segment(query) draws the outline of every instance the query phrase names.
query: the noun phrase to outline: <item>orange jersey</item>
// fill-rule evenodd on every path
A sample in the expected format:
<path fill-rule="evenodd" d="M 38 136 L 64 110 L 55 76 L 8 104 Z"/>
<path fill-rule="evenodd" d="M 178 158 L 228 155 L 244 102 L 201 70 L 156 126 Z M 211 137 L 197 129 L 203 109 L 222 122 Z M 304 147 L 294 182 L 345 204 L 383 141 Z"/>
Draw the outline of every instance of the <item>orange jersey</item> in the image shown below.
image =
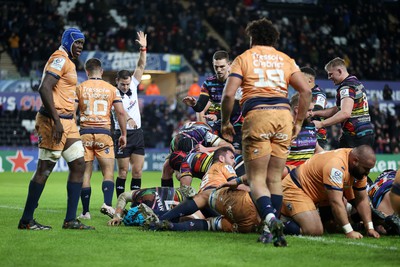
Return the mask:
<path fill-rule="evenodd" d="M 356 180 L 350 175 L 349 170 L 348 161 L 349 155 L 352 149 L 350 148 L 344 148 L 331 151 L 323 152 L 316 154 L 296 169 L 297 173 L 297 178 L 303 190 L 307 196 L 309 196 L 314 203 L 328 202 L 326 190 L 328 189 L 344 191 L 348 191 L 352 188 L 359 190 L 366 189 L 367 181 L 366 177 L 361 180 Z"/>
<path fill-rule="evenodd" d="M 243 96 L 240 102 L 242 106 L 248 99 L 256 97 L 282 97 L 287 98 L 288 92 L 289 80 L 292 74 L 300 70 L 293 59 L 272 47 L 264 46 L 253 46 L 235 59 L 231 66 L 231 72 L 230 76 L 238 77 L 242 79 L 242 90 Z"/>
<path fill-rule="evenodd" d="M 119 91 L 112 85 L 100 79 L 89 79 L 79 85 L 76 89 L 76 94 L 78 99 L 80 114 L 80 124 L 82 128 L 102 128 L 111 129 L 111 119 L 110 115 L 113 104 L 117 102 L 122 102 Z"/>
<path fill-rule="evenodd" d="M 55 51 L 50 57 L 45 66 L 43 75 L 42 80 L 46 73 L 56 77 L 58 81 L 53 89 L 53 96 L 55 109 L 57 110 L 58 114 L 70 115 L 74 113 L 74 103 L 76 98 L 75 94 L 77 82 L 77 75 L 75 65 L 69 58 L 67 53 L 60 47 L 59 50 Z"/>
<path fill-rule="evenodd" d="M 230 178 L 236 177 L 236 173 L 233 167 L 224 163 L 220 162 L 219 162 L 212 164 L 210 168 L 203 178 L 201 183 L 199 192 L 203 191 L 210 188 L 215 188 L 228 181 L 229 177 Z"/>

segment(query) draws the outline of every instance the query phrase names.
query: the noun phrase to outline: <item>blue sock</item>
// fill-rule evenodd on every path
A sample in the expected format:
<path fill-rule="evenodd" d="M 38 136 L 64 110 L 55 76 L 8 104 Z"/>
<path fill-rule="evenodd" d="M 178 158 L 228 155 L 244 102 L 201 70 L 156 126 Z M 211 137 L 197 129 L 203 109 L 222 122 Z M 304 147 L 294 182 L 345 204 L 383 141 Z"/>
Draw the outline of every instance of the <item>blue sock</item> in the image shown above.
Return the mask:
<path fill-rule="evenodd" d="M 114 182 L 112 181 L 106 180 L 102 182 L 102 188 L 104 199 L 104 203 L 109 206 L 112 206 L 112 201 L 114 189 Z"/>
<path fill-rule="evenodd" d="M 141 178 L 133 178 L 132 176 L 131 183 L 131 190 L 136 190 L 141 188 Z"/>
<path fill-rule="evenodd" d="M 273 213 L 274 215 L 274 209 L 271 202 L 271 198 L 267 196 L 262 196 L 256 200 L 256 206 L 260 216 L 262 220 L 264 220 L 268 214 Z"/>
<path fill-rule="evenodd" d="M 91 193 L 91 187 L 85 187 L 87 188 L 82 188 L 81 193 L 81 198 L 82 206 L 83 210 L 82 213 L 85 214 L 88 212 L 89 212 L 89 208 Z"/>
<path fill-rule="evenodd" d="M 186 221 L 184 222 L 176 223 L 172 223 L 172 228 L 168 229 L 171 231 L 207 231 L 208 229 L 208 224 L 206 220 L 202 219 L 195 219 L 193 220 Z"/>
<path fill-rule="evenodd" d="M 27 223 L 31 220 L 33 219 L 33 215 L 34 211 L 38 205 L 38 202 L 44 188 L 44 184 L 40 184 L 33 181 L 30 181 L 30 183 L 28 189 L 28 194 L 23 214 L 21 220 L 22 222 Z"/>
<path fill-rule="evenodd" d="M 275 215 L 278 219 L 280 216 L 280 212 L 282 207 L 282 203 L 283 197 L 282 195 L 271 194 L 271 198 L 272 206 L 274 207 L 275 211 Z"/>
<path fill-rule="evenodd" d="M 67 193 L 68 197 L 67 204 L 67 210 L 65 219 L 65 223 L 76 219 L 77 208 L 80 196 L 82 185 L 82 183 L 75 183 L 68 181 L 67 184 Z"/>
<path fill-rule="evenodd" d="M 183 202 L 180 203 L 180 204 L 161 216 L 160 215 L 160 220 L 167 220 L 171 221 L 172 219 L 181 217 L 187 215 L 193 214 L 195 212 L 199 209 L 194 200 L 192 199 L 188 199 Z"/>
<path fill-rule="evenodd" d="M 288 221 L 284 223 L 284 234 L 289 235 L 300 235 L 300 226 L 294 221 Z"/>

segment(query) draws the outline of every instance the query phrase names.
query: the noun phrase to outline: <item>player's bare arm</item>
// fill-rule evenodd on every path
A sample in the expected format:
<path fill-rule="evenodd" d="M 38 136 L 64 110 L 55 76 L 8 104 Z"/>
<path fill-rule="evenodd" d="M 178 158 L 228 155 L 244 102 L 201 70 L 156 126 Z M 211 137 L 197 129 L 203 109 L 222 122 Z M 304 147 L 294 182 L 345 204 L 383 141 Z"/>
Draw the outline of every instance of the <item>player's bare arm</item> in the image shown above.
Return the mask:
<path fill-rule="evenodd" d="M 64 130 L 57 112 L 54 105 L 53 93 L 52 91 L 58 81 L 58 79 L 51 75 L 47 74 L 46 74 L 39 88 L 39 92 L 44 106 L 46 110 L 50 115 L 54 122 L 53 131 L 52 135 L 56 143 L 58 144 L 61 140 Z"/>
<path fill-rule="evenodd" d="M 237 90 L 243 81 L 239 78 L 230 76 L 232 77 L 228 77 L 225 87 L 223 91 L 221 105 L 221 131 L 223 138 L 231 142 L 233 141 L 233 136 L 235 135 L 235 131 L 233 126 L 230 122 L 230 118 L 233 108 L 235 100 L 235 95 Z"/>
<path fill-rule="evenodd" d="M 336 221 L 343 229 L 344 232 L 347 238 L 354 239 L 359 239 L 363 237 L 360 233 L 353 230 L 348 219 L 347 214 L 346 208 L 345 208 L 343 200 L 343 193 L 342 191 L 334 190 L 327 190 L 327 193 L 330 205 Z"/>
<path fill-rule="evenodd" d="M 367 235 L 371 237 L 378 238 L 380 237 L 379 233 L 374 230 L 374 227 L 372 221 L 371 208 L 369 202 L 369 198 L 366 190 L 354 190 L 355 198 L 355 205 L 358 212 L 363 222 Z"/>
<path fill-rule="evenodd" d="M 147 40 L 147 34 L 145 34 L 141 31 L 139 31 L 138 33 L 137 31 L 137 35 L 136 44 L 137 42 L 140 46 L 140 53 L 136 68 L 133 74 L 134 77 L 140 82 L 145 69 L 146 64 Z"/>

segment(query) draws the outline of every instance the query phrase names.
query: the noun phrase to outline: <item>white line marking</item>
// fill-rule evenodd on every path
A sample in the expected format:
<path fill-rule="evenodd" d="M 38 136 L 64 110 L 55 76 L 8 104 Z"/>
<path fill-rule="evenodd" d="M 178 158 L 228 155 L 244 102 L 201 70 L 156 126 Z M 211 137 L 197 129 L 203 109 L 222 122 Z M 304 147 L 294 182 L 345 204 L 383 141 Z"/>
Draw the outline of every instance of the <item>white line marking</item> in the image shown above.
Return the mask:
<path fill-rule="evenodd" d="M 350 241 L 339 241 L 331 239 L 327 239 L 323 237 L 302 236 L 293 236 L 302 239 L 306 239 L 314 241 L 329 243 L 334 244 L 348 245 L 352 245 L 371 248 L 377 249 L 381 249 L 397 251 L 398 249 L 397 247 L 391 246 L 382 246 L 374 244 L 368 244 L 360 242 Z"/>
<path fill-rule="evenodd" d="M 12 206 L 4 205 L 0 205 L 0 208 L 6 209 L 19 210 L 23 210 L 23 208 L 18 206 Z M 59 210 L 45 209 L 41 209 L 41 211 L 43 211 L 53 213 L 60 213 L 63 212 Z"/>

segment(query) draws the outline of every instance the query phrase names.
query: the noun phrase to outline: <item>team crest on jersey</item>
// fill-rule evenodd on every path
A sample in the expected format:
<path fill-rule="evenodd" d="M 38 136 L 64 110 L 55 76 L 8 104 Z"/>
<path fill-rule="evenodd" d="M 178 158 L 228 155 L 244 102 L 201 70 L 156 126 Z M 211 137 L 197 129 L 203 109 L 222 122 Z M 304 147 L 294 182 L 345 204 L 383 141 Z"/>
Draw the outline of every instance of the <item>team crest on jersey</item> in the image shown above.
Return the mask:
<path fill-rule="evenodd" d="M 50 63 L 50 67 L 55 69 L 59 71 L 61 71 L 61 70 L 63 67 L 66 61 L 65 58 L 55 58 L 51 64 Z"/>
<path fill-rule="evenodd" d="M 333 168 L 332 169 L 329 177 L 331 181 L 332 182 L 336 184 L 342 184 L 343 180 L 343 171 L 342 173 L 339 169 Z"/>
<path fill-rule="evenodd" d="M 287 209 L 291 211 L 292 211 L 293 208 L 291 203 L 290 202 L 286 204 Z"/>
<path fill-rule="evenodd" d="M 105 151 L 106 154 L 109 154 L 110 153 L 110 149 L 108 148 L 106 148 Z"/>

